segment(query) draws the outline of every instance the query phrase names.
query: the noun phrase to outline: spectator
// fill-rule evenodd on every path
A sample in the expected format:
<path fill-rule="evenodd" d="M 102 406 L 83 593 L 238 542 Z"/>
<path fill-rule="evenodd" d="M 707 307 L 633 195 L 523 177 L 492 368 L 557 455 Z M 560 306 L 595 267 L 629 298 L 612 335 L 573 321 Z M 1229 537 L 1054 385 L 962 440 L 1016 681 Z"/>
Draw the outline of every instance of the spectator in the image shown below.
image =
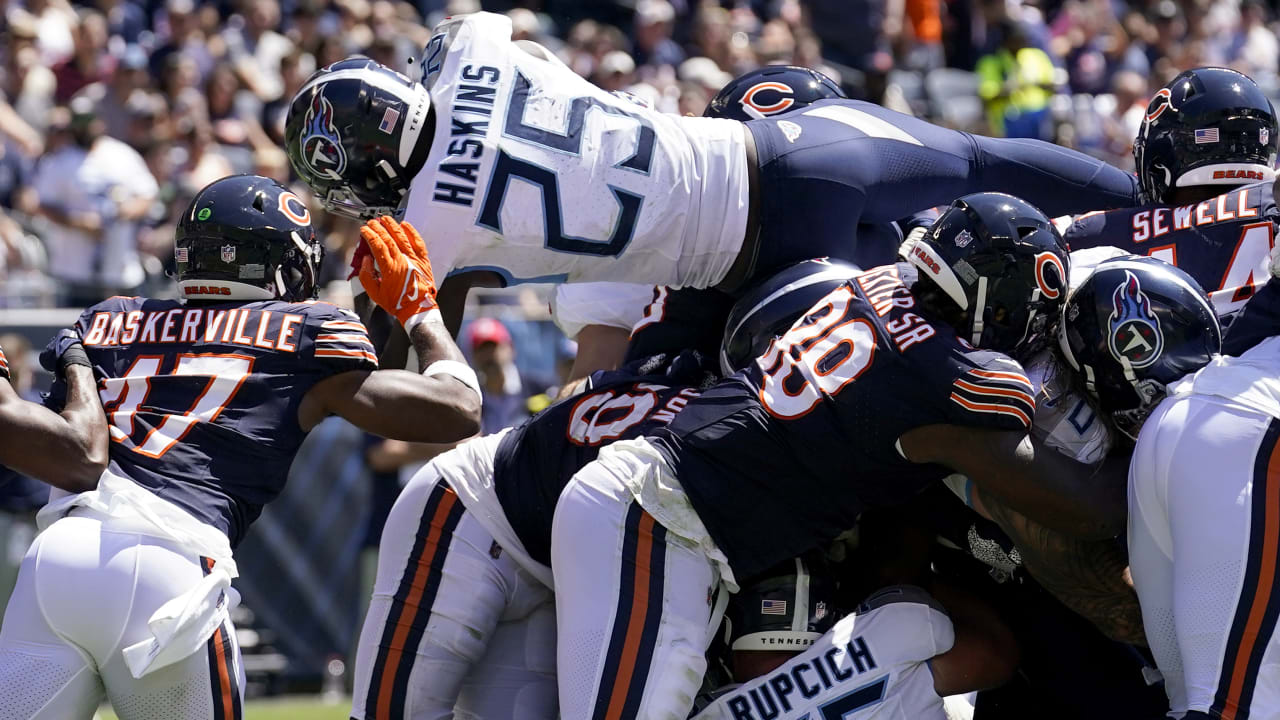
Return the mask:
<path fill-rule="evenodd" d="M 671 4 L 666 0 L 639 0 L 636 6 L 634 26 L 635 49 L 634 53 L 637 65 L 646 66 L 654 70 L 662 66 L 675 67 L 684 59 L 684 52 L 671 38 L 675 13 Z"/>
<path fill-rule="evenodd" d="M 500 321 L 486 317 L 473 321 L 468 332 L 472 365 L 480 378 L 484 396 L 481 424 L 481 434 L 491 434 L 529 418 L 528 399 L 546 390 L 547 384 L 539 385 L 522 374 L 515 363 L 515 352 L 510 333 Z"/>
<path fill-rule="evenodd" d="M 287 38 L 276 31 L 281 19 L 279 4 L 274 0 L 251 0 L 246 2 L 243 15 L 233 16 L 222 36 L 227 48 L 227 54 L 237 75 L 247 88 L 263 103 L 279 99 L 283 92 L 283 83 L 280 73 L 281 59 L 291 51 L 293 45 Z M 342 7 L 350 5 L 357 0 L 347 0 Z"/>
<path fill-rule="evenodd" d="M 600 87 L 608 91 L 616 91 L 625 90 L 632 84 L 636 67 L 635 63 L 630 55 L 622 51 L 612 51 L 604 56 L 592 77 L 592 81 Z"/>
<path fill-rule="evenodd" d="M 1005 21 L 1000 28 L 1002 43 L 998 50 L 979 59 L 977 69 L 980 81 L 979 94 L 986 104 L 989 122 L 995 134 L 1010 137 L 1050 139 L 1047 128 L 1049 98 L 1053 95 L 1054 70 L 1052 62 L 1045 51 L 1028 45 L 1025 34 L 1017 22 Z"/>
<path fill-rule="evenodd" d="M 57 86 L 54 98 L 56 103 L 65 104 L 78 92 L 90 83 L 109 82 L 117 61 L 106 52 L 107 26 L 104 16 L 94 10 L 83 10 L 80 15 L 80 22 L 74 27 L 75 49 L 73 55 L 53 68 Z"/>
<path fill-rule="evenodd" d="M 114 294 L 125 294 L 137 288 L 145 278 L 135 243 L 140 220 L 148 213 L 158 191 L 157 185 L 140 155 L 124 143 L 103 134 L 103 124 L 96 115 L 91 97 L 79 96 L 74 98 L 69 109 L 59 108 L 53 127 L 53 150 L 38 163 L 32 185 L 34 211 L 48 222 L 44 239 L 48 247 L 51 274 L 65 284 L 62 300 L 69 306 L 86 306 Z"/>

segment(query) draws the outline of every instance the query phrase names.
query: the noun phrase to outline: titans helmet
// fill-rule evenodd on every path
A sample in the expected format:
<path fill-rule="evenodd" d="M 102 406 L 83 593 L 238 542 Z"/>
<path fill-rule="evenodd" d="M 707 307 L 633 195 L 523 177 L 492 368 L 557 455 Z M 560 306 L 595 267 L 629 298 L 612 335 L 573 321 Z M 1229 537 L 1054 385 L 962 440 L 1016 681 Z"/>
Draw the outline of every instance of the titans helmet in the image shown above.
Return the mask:
<path fill-rule="evenodd" d="M 1144 418 L 1164 396 L 1164 386 L 1204 366 L 1221 348 L 1221 332 L 1218 319 L 1206 294 L 1188 273 L 1155 258 L 1130 256 L 1105 261 L 1068 296 L 1058 334 L 1060 352 L 1104 411 L 1111 414 L 1119 430 L 1133 436 Z"/>
<path fill-rule="evenodd" d="M 312 227 L 309 208 L 296 194 L 270 178 L 253 175 L 235 175 L 217 180 L 198 192 L 179 221 L 175 237 L 176 274 L 181 295 L 185 300 L 264 300 L 277 299 L 293 302 L 315 299 L 317 292 L 317 277 L 324 251 Z"/>
<path fill-rule="evenodd" d="M 794 66 L 766 66 L 740 76 L 721 89 L 704 110 L 704 117 L 721 118 L 745 121 L 767 117 L 802 108 L 820 100 L 848 97 L 832 79 L 812 69 Z"/>
<path fill-rule="evenodd" d="M 920 273 L 912 293 L 953 327 L 960 337 L 975 346 L 1022 358 L 1045 344 L 1051 335 L 1068 288 L 1069 255 L 1058 230 L 1041 211 L 1026 201 L 1001 193 L 977 193 L 956 200 L 923 235 L 903 246 L 902 254 Z"/>
<path fill-rule="evenodd" d="M 726 611 L 727 633 L 732 651 L 789 651 L 798 653 L 804 651 L 826 632 L 839 619 L 834 603 L 835 586 L 831 581 L 825 561 L 820 552 L 811 552 L 770 569 L 757 578 L 745 583 L 741 592 L 730 597 Z"/>
<path fill-rule="evenodd" d="M 1236 186 L 1273 179 L 1277 148 L 1277 119 L 1271 102 L 1248 76 L 1230 69 L 1209 67 L 1185 71 L 1156 92 L 1149 104 L 1133 148 L 1135 163 L 1142 191 L 1149 202 L 1168 203 L 1175 188 L 1210 185 Z"/>
<path fill-rule="evenodd" d="M 430 95 L 424 86 L 366 57 L 353 57 L 332 64 L 315 72 L 295 95 L 288 110 L 285 132 L 285 150 L 296 173 L 310 186 L 327 210 L 358 220 L 393 214 L 406 196 L 413 178 L 424 165 L 431 138 L 423 132 L 428 125 Z"/>
<path fill-rule="evenodd" d="M 800 262 L 782 270 L 746 290 L 729 311 L 720 351 L 720 368 L 727 376 L 744 367 L 765 352 L 773 339 L 785 333 L 824 297 L 846 283 L 861 272 L 856 266 L 823 258 Z"/>

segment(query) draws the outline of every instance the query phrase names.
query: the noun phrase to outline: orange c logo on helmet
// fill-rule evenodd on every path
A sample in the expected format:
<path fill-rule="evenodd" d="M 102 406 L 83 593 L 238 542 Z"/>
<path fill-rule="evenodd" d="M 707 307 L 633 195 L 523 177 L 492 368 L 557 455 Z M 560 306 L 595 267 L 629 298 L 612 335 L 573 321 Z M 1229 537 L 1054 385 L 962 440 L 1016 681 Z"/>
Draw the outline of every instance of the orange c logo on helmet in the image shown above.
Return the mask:
<path fill-rule="evenodd" d="M 301 226 L 309 226 L 311 217 L 309 210 L 306 205 L 298 196 L 291 192 L 286 191 L 281 193 L 278 200 L 279 210 L 297 224 Z M 291 203 L 295 203 L 301 211 L 295 210 Z"/>
<path fill-rule="evenodd" d="M 1162 88 L 1156 92 L 1148 106 L 1147 112 L 1145 117 L 1148 122 L 1153 121 L 1159 117 L 1165 110 L 1172 107 L 1171 91 L 1167 88 Z"/>
<path fill-rule="evenodd" d="M 1062 259 L 1055 253 L 1047 251 L 1040 253 L 1036 256 L 1035 271 L 1036 280 L 1039 288 L 1044 297 L 1051 300 L 1057 299 L 1062 296 L 1062 292 L 1067 280 L 1067 273 Z M 1052 273 L 1048 272 L 1052 267 Z"/>
<path fill-rule="evenodd" d="M 742 105 L 755 110 L 763 115 L 769 115 L 783 112 L 792 106 L 795 101 L 789 96 L 794 94 L 794 90 L 789 86 L 780 82 L 769 81 L 759 83 L 749 88 L 740 101 Z M 781 96 L 778 101 L 768 105 L 762 105 L 756 99 L 756 94 L 764 91 L 775 91 Z"/>

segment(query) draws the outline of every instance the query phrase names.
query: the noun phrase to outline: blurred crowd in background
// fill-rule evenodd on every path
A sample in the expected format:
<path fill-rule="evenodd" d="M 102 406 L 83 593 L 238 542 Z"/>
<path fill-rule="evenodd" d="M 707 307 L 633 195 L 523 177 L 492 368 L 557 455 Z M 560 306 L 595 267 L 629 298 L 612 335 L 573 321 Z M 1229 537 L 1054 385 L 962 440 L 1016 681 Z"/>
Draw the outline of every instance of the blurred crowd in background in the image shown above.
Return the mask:
<path fill-rule="evenodd" d="M 1051 140 L 1132 170 L 1131 146 L 1152 91 L 1189 66 L 1224 65 L 1246 72 L 1272 97 L 1280 96 L 1276 7 L 1261 0 L 418 0 L 102 0 L 0 0 L 0 310 L 82 308 L 114 294 L 176 295 L 171 278 L 173 227 L 195 191 L 223 175 L 250 172 L 271 176 L 310 196 L 292 176 L 282 145 L 285 113 L 293 94 L 316 68 L 359 53 L 408 73 L 434 25 L 446 16 L 482 9 L 509 14 L 518 39 L 538 41 L 602 89 L 629 91 L 665 112 L 700 115 L 711 96 L 735 76 L 765 64 L 796 64 L 822 70 L 851 95 L 970 132 Z M 440 450 L 361 437 L 348 426 L 333 425 L 299 459 L 288 492 L 264 517 L 247 543 L 241 590 L 277 639 L 259 666 L 317 674 L 325 658 L 344 654 L 365 592 L 347 579 L 365 569 L 402 473 Z M 485 383 L 485 432 L 518 423 L 550 402 L 574 354 L 574 345 L 547 320 L 546 288 L 530 287 L 477 294 L 459 342 Z M 322 274 L 326 298 L 348 305 L 347 266 L 359 226 L 312 208 L 328 251 Z M 0 562 L 0 596 L 30 536 L 29 522 L 9 528 L 0 512 L 0 541 L 14 563 Z M 24 395 L 36 396 L 26 367 L 33 346 L 17 335 L 2 341 Z M 31 508 L 43 500 L 11 492 L 0 500 L 0 510 Z M 290 549 L 332 545 L 323 558 Z M 289 597 L 275 580 L 282 576 L 300 590 Z M 334 525 L 358 509 L 366 521 Z M 259 579 L 274 592 L 254 592 Z"/>
<path fill-rule="evenodd" d="M 766 63 L 792 63 L 821 69 L 852 94 L 951 125 L 988 134 L 1039 137 L 1084 150 L 1124 166 L 1149 93 L 1184 68 L 1203 64 L 1230 65 L 1253 76 L 1265 90 L 1279 91 L 1274 8 L 1259 0 L 634 0 L 219 0 L 101 0 L 77 5 L 61 0 L 3 1 L 0 79 L 0 305 L 7 307 L 83 306 L 120 292 L 168 295 L 173 222 L 197 188 L 229 173 L 255 172 L 290 181 L 290 169 L 280 146 L 287 101 L 312 70 L 359 52 L 406 72 L 433 25 L 446 15 L 485 9 L 509 14 L 517 36 L 545 44 L 582 75 L 608 90 L 629 90 L 668 112 L 701 114 L 708 99 L 732 77 Z M 339 279 L 356 236 L 353 225 L 320 214 L 330 257 L 328 279 Z"/>

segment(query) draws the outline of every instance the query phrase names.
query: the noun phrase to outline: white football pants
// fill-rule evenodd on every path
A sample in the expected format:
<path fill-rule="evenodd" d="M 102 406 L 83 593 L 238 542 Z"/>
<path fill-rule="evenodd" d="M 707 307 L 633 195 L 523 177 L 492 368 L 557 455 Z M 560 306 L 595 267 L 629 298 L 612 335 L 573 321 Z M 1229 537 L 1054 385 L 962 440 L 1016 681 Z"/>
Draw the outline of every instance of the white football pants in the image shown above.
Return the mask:
<path fill-rule="evenodd" d="M 1229 720 L 1280 718 L 1280 655 L 1274 628 L 1280 611 L 1280 420 L 1195 394 L 1164 401 L 1146 422 L 1132 459 L 1129 482 L 1129 550 L 1132 576 L 1139 596 L 1147 638 L 1165 682 L 1174 716 L 1190 710 Z"/>
<path fill-rule="evenodd" d="M 356 665 L 352 717 L 358 720 L 437 720 L 451 718 L 482 720 L 553 720 L 556 716 L 555 664 L 555 621 L 550 590 L 519 566 L 465 508 L 452 488 L 440 477 L 433 462 L 413 477 L 396 501 L 382 533 L 374 592 L 360 637 Z"/>
<path fill-rule="evenodd" d="M 233 626 L 225 618 L 201 652 L 135 679 L 125 664 L 122 649 L 151 638 L 147 621 L 162 604 L 192 588 L 203 577 L 207 560 L 181 550 L 171 541 L 145 535 L 104 530 L 99 519 L 72 514 L 53 523 L 35 538 L 21 565 L 17 585 L 6 610 L 0 637 L 0 720 L 89 720 L 105 697 L 122 720 L 241 720 L 243 675 Z"/>

